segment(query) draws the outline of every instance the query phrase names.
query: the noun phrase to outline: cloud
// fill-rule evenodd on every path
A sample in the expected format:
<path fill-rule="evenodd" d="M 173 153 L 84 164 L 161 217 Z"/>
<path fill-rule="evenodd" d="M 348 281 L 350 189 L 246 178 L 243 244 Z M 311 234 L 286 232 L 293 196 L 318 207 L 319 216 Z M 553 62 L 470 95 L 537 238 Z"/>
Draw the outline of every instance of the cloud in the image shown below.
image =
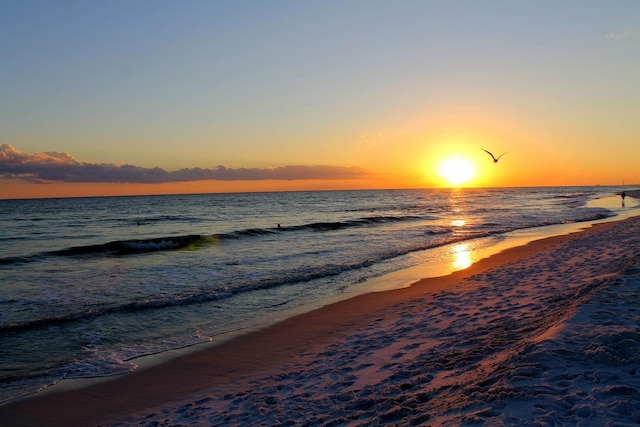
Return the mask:
<path fill-rule="evenodd" d="M 631 31 L 627 29 L 621 33 L 614 33 L 612 32 L 604 34 L 607 39 L 617 40 L 620 40 L 628 37 L 631 33 Z"/>
<path fill-rule="evenodd" d="M 319 165 L 311 166 L 285 166 L 270 168 L 243 168 L 233 169 L 220 165 L 214 168 L 188 168 L 175 171 L 167 171 L 161 168 L 147 168 L 131 165 L 122 165 L 80 162 L 68 153 L 50 152 L 29 154 L 17 150 L 9 144 L 1 144 L 0 149 L 0 177 L 21 179 L 36 183 L 55 182 L 81 183 L 162 183 L 207 180 L 235 181 L 244 180 L 271 180 L 354 179 L 369 175 L 369 171 L 356 167 L 350 167 Z"/>

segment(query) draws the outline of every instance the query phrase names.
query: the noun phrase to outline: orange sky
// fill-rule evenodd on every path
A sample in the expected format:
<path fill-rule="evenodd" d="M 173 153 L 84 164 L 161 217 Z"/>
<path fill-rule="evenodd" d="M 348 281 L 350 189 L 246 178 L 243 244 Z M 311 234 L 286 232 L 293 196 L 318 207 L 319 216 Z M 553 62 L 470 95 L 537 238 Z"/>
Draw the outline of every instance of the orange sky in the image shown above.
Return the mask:
<path fill-rule="evenodd" d="M 217 181 L 198 181 L 183 183 L 145 184 L 76 183 L 63 183 L 35 184 L 13 181 L 2 181 L 2 199 L 37 198 L 79 197 L 123 195 L 183 194 L 211 193 L 220 192 L 257 192 L 280 191 L 298 191 L 317 190 L 364 189 L 369 188 L 373 189 L 384 188 L 377 185 L 366 187 L 371 183 L 363 182 L 359 183 L 355 182 L 315 180 L 309 181 L 244 181 L 224 183 Z M 394 185 L 389 188 L 398 188 Z"/>

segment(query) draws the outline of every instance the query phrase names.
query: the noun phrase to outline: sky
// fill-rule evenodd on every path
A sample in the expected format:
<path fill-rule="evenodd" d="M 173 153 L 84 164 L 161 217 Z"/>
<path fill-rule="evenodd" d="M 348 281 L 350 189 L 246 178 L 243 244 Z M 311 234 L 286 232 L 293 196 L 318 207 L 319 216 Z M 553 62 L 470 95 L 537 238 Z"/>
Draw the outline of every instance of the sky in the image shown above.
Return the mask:
<path fill-rule="evenodd" d="M 276 1 L 54 0 L 0 0 L 0 198 L 255 191 L 448 187 L 454 183 L 442 175 L 442 164 L 455 158 L 474 169 L 472 179 L 455 185 L 482 187 L 570 185 L 628 185 L 640 182 L 640 0 L 482 1 L 280 0 Z M 497 155 L 508 152 L 495 164 L 483 148 Z"/>

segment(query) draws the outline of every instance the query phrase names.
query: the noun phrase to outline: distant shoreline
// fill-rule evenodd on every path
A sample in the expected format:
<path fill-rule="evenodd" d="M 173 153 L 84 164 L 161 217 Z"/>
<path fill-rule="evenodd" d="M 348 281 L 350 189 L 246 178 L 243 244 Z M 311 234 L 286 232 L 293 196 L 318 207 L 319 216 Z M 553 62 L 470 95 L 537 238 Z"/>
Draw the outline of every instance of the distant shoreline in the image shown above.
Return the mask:
<path fill-rule="evenodd" d="M 325 192 L 348 192 L 371 191 L 390 191 L 439 190 L 481 190 L 523 188 L 597 188 L 601 187 L 606 188 L 621 188 L 621 192 L 624 188 L 635 187 L 640 187 L 640 184 L 626 184 L 622 185 L 560 185 L 538 186 L 506 187 L 462 187 L 458 188 L 436 187 L 394 188 L 366 188 L 342 189 L 338 188 L 334 189 L 316 189 L 302 190 L 298 189 L 286 190 L 243 191 L 215 192 L 173 193 L 152 193 L 130 194 L 92 195 L 57 196 L 37 197 L 22 197 L 2 198 L 0 195 L 0 201 L 41 200 L 56 199 L 81 199 L 104 198 L 123 198 L 146 197 L 208 195 L 225 194 L 235 194 L 290 193 Z M 638 197 L 639 190 L 631 190 L 626 193 L 631 196 L 631 192 L 637 193 L 634 197 Z"/>

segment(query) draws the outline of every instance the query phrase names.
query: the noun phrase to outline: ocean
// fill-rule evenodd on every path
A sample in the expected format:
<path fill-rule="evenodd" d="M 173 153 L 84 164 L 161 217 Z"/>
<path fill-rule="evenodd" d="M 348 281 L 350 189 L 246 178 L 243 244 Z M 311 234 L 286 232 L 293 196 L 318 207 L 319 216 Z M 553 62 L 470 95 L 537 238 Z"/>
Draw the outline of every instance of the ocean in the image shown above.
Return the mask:
<path fill-rule="evenodd" d="M 17 200 L 0 200 L 0 403 L 43 389 L 66 378 L 89 378 L 115 375 L 133 371 L 138 357 L 208 342 L 363 292 L 378 290 L 379 278 L 436 261 L 452 245 L 496 246 L 514 234 L 561 224 L 574 224 L 611 218 L 639 206 L 628 198 L 626 208 L 621 207 L 618 187 L 547 187 L 537 188 L 389 190 L 214 194 Z M 464 257 L 457 267 L 465 268 Z"/>

